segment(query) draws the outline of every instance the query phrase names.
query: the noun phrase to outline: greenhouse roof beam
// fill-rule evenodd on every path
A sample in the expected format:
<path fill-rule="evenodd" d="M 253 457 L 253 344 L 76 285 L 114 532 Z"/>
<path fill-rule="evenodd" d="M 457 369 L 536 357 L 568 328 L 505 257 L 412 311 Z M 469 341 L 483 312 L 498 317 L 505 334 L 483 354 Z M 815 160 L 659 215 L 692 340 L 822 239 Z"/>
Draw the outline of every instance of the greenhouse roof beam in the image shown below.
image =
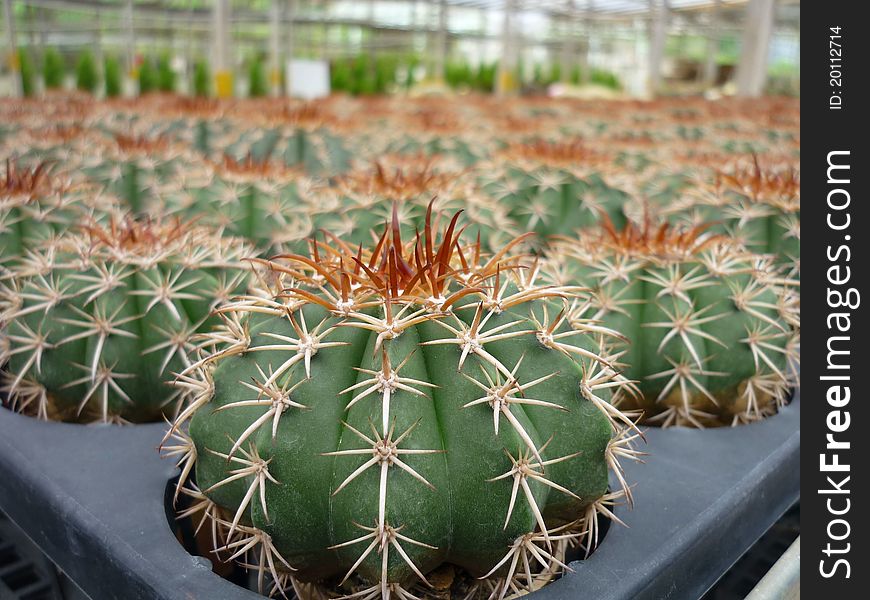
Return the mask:
<path fill-rule="evenodd" d="M 757 97 L 762 94 L 766 80 L 768 50 L 773 27 L 775 7 L 775 0 L 751 0 L 747 7 L 745 23 L 743 33 L 741 54 L 736 74 L 737 92 L 740 97 Z"/>
<path fill-rule="evenodd" d="M 573 14 L 562 0 L 519 0 L 511 4 L 512 0 L 444 0 L 451 7 L 458 7 L 482 10 L 495 10 L 502 11 L 508 8 L 516 12 L 535 12 L 554 17 L 582 18 L 590 12 L 598 16 L 623 18 L 641 16 L 648 13 L 647 1 L 642 0 L 579 0 L 574 3 Z M 116 1 L 98 0 L 20 0 L 20 4 L 63 10 L 72 10 L 85 11 L 90 14 L 98 8 L 106 10 L 122 8 L 122 4 Z M 155 1 L 151 2 L 136 2 L 136 14 L 150 14 L 157 13 L 163 16 L 167 14 L 197 12 L 208 16 L 211 12 L 211 3 L 204 3 L 198 7 L 192 8 L 188 5 Z M 687 11 L 713 10 L 717 0 L 671 0 L 671 10 L 676 12 Z M 268 11 L 244 10 L 236 6 L 235 13 L 243 14 L 252 13 L 259 13 L 263 20 L 267 20 Z M 744 5 L 749 0 L 722 0 L 722 5 L 735 6 Z M 439 4 L 442 0 L 424 0 L 430 4 Z M 797 0 L 783 0 L 788 3 Z M 417 0 L 404 0 L 411 3 Z"/>
<path fill-rule="evenodd" d="M 23 87 L 21 78 L 18 74 L 20 71 L 20 66 L 17 54 L 17 38 L 15 26 L 15 20 L 12 13 L 11 0 L 3 0 L 4 10 L 4 21 L 6 33 L 6 42 L 7 46 L 13 73 L 12 82 L 12 93 L 13 97 L 20 97 L 23 93 Z"/>

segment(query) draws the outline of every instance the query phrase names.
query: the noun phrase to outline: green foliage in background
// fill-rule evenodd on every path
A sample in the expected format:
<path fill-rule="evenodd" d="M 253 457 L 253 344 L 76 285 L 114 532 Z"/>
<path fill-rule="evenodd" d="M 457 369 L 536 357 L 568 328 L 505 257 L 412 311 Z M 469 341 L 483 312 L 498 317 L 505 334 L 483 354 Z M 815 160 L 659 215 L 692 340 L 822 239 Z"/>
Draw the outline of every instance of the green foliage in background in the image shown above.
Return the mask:
<path fill-rule="evenodd" d="M 194 64 L 193 79 L 193 92 L 196 97 L 208 97 L 210 94 L 210 89 L 211 75 L 208 63 L 204 60 L 199 60 Z"/>
<path fill-rule="evenodd" d="M 33 95 L 34 91 L 34 66 L 28 53 L 20 50 L 19 49 L 18 56 L 22 88 L 22 92 L 25 97 L 29 97 Z"/>
<path fill-rule="evenodd" d="M 104 65 L 105 92 L 107 97 L 116 97 L 121 95 L 122 91 L 122 71 L 119 61 L 113 57 L 106 57 Z"/>
<path fill-rule="evenodd" d="M 573 68 L 569 77 L 569 82 L 573 85 L 580 85 L 583 76 L 582 71 L 579 65 L 573 66 Z"/>
<path fill-rule="evenodd" d="M 172 70 L 170 58 L 168 54 L 164 54 L 158 59 L 157 66 L 157 86 L 160 91 L 167 92 L 174 92 L 176 87 L 176 73 Z"/>
<path fill-rule="evenodd" d="M 590 83 L 616 90 L 620 90 L 622 86 L 617 76 L 611 72 L 599 69 L 592 69 L 590 73 Z"/>
<path fill-rule="evenodd" d="M 547 67 L 543 64 L 539 63 L 535 64 L 533 72 L 533 85 L 540 87 L 545 87 L 558 82 L 561 81 L 561 66 L 558 62 L 554 62 Z"/>
<path fill-rule="evenodd" d="M 88 49 L 80 54 L 76 66 L 76 85 L 77 89 L 93 94 L 95 93 L 99 84 L 99 75 L 93 54 Z"/>
<path fill-rule="evenodd" d="M 444 76 L 446 84 L 452 88 L 456 89 L 469 88 L 473 87 L 474 79 L 474 74 L 469 63 L 465 61 L 460 62 L 456 61 L 450 61 L 445 66 L 445 72 Z"/>
<path fill-rule="evenodd" d="M 384 54 L 374 57 L 367 54 L 347 58 L 339 59 L 332 62 L 330 69 L 331 88 L 334 92 L 345 93 L 356 96 L 363 95 L 385 94 L 397 88 L 400 84 L 407 88 L 413 84 L 412 71 L 419 64 L 419 60 L 414 56 L 390 54 Z M 398 77 L 403 72 L 403 78 Z"/>
<path fill-rule="evenodd" d="M 266 96 L 269 91 L 269 86 L 268 81 L 263 63 L 259 57 L 255 57 L 251 61 L 248 68 L 249 73 L 249 97 L 259 97 Z"/>
<path fill-rule="evenodd" d="M 489 93 L 493 92 L 495 88 L 495 84 L 498 67 L 498 62 L 496 61 L 489 64 L 481 62 L 478 66 L 474 82 L 474 86 L 477 91 Z"/>
<path fill-rule="evenodd" d="M 58 51 L 52 48 L 48 48 L 45 52 L 43 60 L 43 76 L 46 89 L 58 89 L 62 87 L 66 68 L 64 60 Z"/>
<path fill-rule="evenodd" d="M 158 75 L 150 59 L 144 60 L 139 69 L 139 94 L 142 95 L 156 90 L 158 86 Z"/>

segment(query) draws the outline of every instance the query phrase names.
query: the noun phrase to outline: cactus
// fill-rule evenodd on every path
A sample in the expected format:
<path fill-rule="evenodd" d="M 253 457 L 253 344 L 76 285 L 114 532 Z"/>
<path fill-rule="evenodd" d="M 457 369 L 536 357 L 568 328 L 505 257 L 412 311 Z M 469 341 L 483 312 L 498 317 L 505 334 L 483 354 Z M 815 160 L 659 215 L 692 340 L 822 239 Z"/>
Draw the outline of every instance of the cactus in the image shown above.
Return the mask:
<path fill-rule="evenodd" d="M 30 250 L 51 239 L 94 210 L 106 210 L 112 206 L 111 200 L 81 185 L 75 184 L 67 177 L 54 172 L 53 165 L 44 161 L 31 166 L 22 166 L 21 162 L 7 159 L 4 173 L 0 174 L 0 268 L 10 266 L 22 258 Z"/>
<path fill-rule="evenodd" d="M 706 224 L 685 229 L 652 222 L 648 217 L 641 226 L 630 222 L 620 232 L 608 221 L 599 229 L 582 231 L 578 237 L 562 238 L 550 249 L 551 272 L 557 274 L 553 281 L 579 281 L 593 288 L 593 301 L 587 305 L 576 304 L 568 319 L 585 323 L 587 318 L 623 332 L 633 343 L 624 349 L 625 377 L 637 383 L 633 394 L 626 394 L 624 407 L 643 409 L 647 423 L 697 426 L 747 423 L 771 414 L 787 401 L 790 390 L 796 385 L 796 343 L 799 323 L 796 284 L 760 256 L 750 254 L 724 236 L 706 234 Z"/>
<path fill-rule="evenodd" d="M 231 235 L 246 238 L 255 247 L 263 251 L 275 251 L 304 248 L 304 243 L 300 246 L 296 245 L 312 233 L 311 222 L 306 213 L 304 199 L 310 182 L 295 170 L 273 161 L 257 161 L 250 157 L 239 161 L 225 155 L 221 161 L 211 165 L 205 185 L 183 189 L 173 197 L 168 198 L 167 209 L 188 218 L 196 218 Z"/>
<path fill-rule="evenodd" d="M 560 308 L 581 291 L 569 286 L 541 286 L 508 247 L 486 259 L 476 245 L 459 242 L 456 213 L 437 241 L 433 235 L 431 211 L 414 243 L 402 242 L 396 209 L 392 223 L 369 249 L 313 241 L 311 257 L 288 255 L 268 261 L 258 292 L 222 307 L 225 323 L 214 335 L 216 346 L 182 375 L 182 385 L 193 391 L 191 402 L 167 435 L 180 441 L 165 448 L 179 457 L 184 474 L 195 472 L 197 489 L 185 488 L 217 526 L 218 546 L 234 557 L 257 556 L 260 586 L 270 573 L 276 590 L 300 582 L 353 585 L 360 597 L 409 598 L 414 585 L 427 585 L 427 573 L 448 561 L 493 584 L 500 599 L 512 590 L 535 590 L 564 565 L 567 544 L 581 542 L 590 548 L 597 538 L 598 517 L 624 492 L 608 492 L 608 469 L 624 483 L 616 458 L 635 457 L 633 423 L 608 402 L 624 382 L 612 367 L 607 340 L 616 334 L 589 322 L 585 330 L 570 330 Z M 189 439 L 181 426 L 189 419 Z"/>
<path fill-rule="evenodd" d="M 772 255 L 781 263 L 794 266 L 795 274 L 799 274 L 800 244 L 800 172 L 792 166 L 763 166 L 757 156 L 753 154 L 751 163 L 740 161 L 730 167 L 714 170 L 711 178 L 703 178 L 686 200 L 667 211 L 687 222 L 715 219 L 718 223 L 712 228 L 735 238 L 752 251 Z"/>
<path fill-rule="evenodd" d="M 167 136 L 161 135 L 116 132 L 111 135 L 111 140 L 99 140 L 103 143 L 96 161 L 90 161 L 81 168 L 81 172 L 91 181 L 102 186 L 120 200 L 123 207 L 137 214 L 161 209 L 158 200 L 165 186 L 172 186 L 173 179 L 177 177 L 180 161 L 184 159 L 185 149 L 171 144 Z"/>
<path fill-rule="evenodd" d="M 507 206 L 511 215 L 523 229 L 534 231 L 543 236 L 572 233 L 576 228 L 595 225 L 604 215 L 621 226 L 625 220 L 621 209 L 627 198 L 624 193 L 609 186 L 601 175 L 611 164 L 612 158 L 580 140 L 557 142 L 536 140 L 529 142 L 512 144 L 503 150 L 502 155 L 491 169 L 483 171 L 482 183 L 485 191 Z"/>
<path fill-rule="evenodd" d="M 470 238 L 480 236 L 479 240 L 485 250 L 501 247 L 519 234 L 519 230 L 499 204 L 462 181 L 462 169 L 439 155 L 383 155 L 370 165 L 355 169 L 334 179 L 333 185 L 324 190 L 314 190 L 311 220 L 314 230 L 324 230 L 332 232 L 350 244 L 369 243 L 377 236 L 373 233 L 392 218 L 391 206 L 396 203 L 400 216 L 401 234 L 408 238 L 424 228 L 424 220 L 430 203 L 437 207 L 436 216 L 463 207 L 465 211 L 466 232 Z"/>
<path fill-rule="evenodd" d="M 272 128 L 249 130 L 241 132 L 228 130 L 225 123 L 210 123 L 202 122 L 197 125 L 196 146 L 199 151 L 210 156 L 217 163 L 226 155 L 237 162 L 261 163 L 278 160 L 288 167 L 299 168 L 309 175 L 331 176 L 345 171 L 350 167 L 351 153 L 345 146 L 343 140 L 324 128 L 308 129 L 301 127 Z"/>
<path fill-rule="evenodd" d="M 460 138 L 456 136 L 444 135 L 425 135 L 416 134 L 403 136 L 387 147 L 387 152 L 414 155 L 424 154 L 428 156 L 446 155 L 454 158 L 466 166 L 472 166 L 481 159 L 480 150 L 469 141 Z"/>
<path fill-rule="evenodd" d="M 106 226 L 87 221 L 79 232 L 61 236 L 14 267 L 0 298 L 5 326 L 0 364 L 6 363 L 2 385 L 15 409 L 43 418 L 83 421 L 139 422 L 159 419 L 165 411 L 170 417 L 179 394 L 167 384 L 189 364 L 187 353 L 194 347 L 193 334 L 209 324 L 210 311 L 220 301 L 238 292 L 246 272 L 236 269 L 237 258 L 248 249 L 230 238 L 222 240 L 211 231 L 176 221 L 142 222 L 114 216 Z"/>

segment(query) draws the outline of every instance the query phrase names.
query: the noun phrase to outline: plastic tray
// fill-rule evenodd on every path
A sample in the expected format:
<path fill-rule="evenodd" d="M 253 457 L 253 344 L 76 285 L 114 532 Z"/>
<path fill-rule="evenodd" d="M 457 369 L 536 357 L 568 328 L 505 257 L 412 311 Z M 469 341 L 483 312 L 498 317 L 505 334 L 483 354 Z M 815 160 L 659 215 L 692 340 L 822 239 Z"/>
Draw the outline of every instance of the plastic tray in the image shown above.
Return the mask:
<path fill-rule="evenodd" d="M 189 555 L 173 535 L 168 520 L 165 495 L 167 481 L 177 474 L 172 461 L 159 458 L 156 448 L 165 430 L 165 424 L 129 426 L 86 426 L 41 422 L 0 409 L 0 507 L 60 568 L 93 598 L 189 600 L 193 598 L 254 599 L 261 597 L 213 574 L 208 559 Z M 627 480 L 634 483 L 635 509 L 617 508 L 617 513 L 630 527 L 612 526 L 598 550 L 587 560 L 571 564 L 574 570 L 535 594 L 537 599 L 592 598 L 599 600 L 698 599 L 799 497 L 800 401 L 797 397 L 776 416 L 752 425 L 699 431 L 677 428 L 647 430 L 646 464 L 626 464 Z"/>

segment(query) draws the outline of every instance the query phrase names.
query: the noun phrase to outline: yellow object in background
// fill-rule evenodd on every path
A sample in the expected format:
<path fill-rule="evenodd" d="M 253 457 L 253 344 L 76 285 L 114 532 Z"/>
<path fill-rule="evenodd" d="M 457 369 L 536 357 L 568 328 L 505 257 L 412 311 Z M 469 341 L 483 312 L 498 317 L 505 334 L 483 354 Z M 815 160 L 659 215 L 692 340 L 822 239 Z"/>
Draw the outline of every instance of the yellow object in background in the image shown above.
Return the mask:
<path fill-rule="evenodd" d="M 8 55 L 7 60 L 9 71 L 16 72 L 20 70 L 20 59 L 18 51 L 13 51 Z"/>
<path fill-rule="evenodd" d="M 500 71 L 498 75 L 498 84 L 497 89 L 502 92 L 512 92 L 518 89 L 517 81 L 513 72 L 505 70 L 506 71 Z"/>
<path fill-rule="evenodd" d="M 228 70 L 221 70 L 216 72 L 215 76 L 216 86 L 215 85 L 216 93 L 218 98 L 230 98 L 234 96 L 233 73 Z"/>
<path fill-rule="evenodd" d="M 281 71 L 280 69 L 272 69 L 270 72 L 270 84 L 274 86 L 279 86 L 282 80 Z"/>

